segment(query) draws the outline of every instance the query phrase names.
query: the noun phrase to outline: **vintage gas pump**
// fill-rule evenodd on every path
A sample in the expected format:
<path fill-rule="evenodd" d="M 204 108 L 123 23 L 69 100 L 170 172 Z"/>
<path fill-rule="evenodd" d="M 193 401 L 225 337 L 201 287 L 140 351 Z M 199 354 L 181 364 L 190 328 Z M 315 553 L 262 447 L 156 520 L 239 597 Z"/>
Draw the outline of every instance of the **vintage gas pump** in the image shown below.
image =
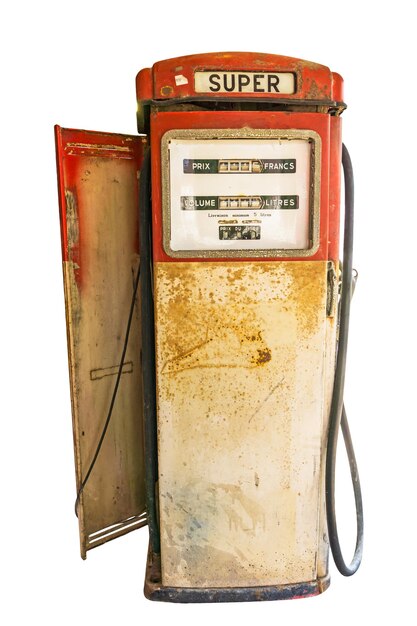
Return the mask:
<path fill-rule="evenodd" d="M 338 569 L 347 576 L 355 572 L 361 561 L 363 526 L 359 480 L 343 404 L 343 391 L 352 278 L 353 180 L 349 156 L 341 142 L 342 78 L 323 66 L 283 56 L 220 52 L 165 60 L 137 74 L 139 137 L 56 128 L 62 235 L 77 484 L 76 510 L 80 526 L 81 553 L 148 523 L 150 538 L 145 593 L 150 599 L 191 602 L 293 598 L 321 593 L 329 585 L 328 554 L 330 542 Z M 347 445 L 357 508 L 358 532 L 354 559 L 345 565 L 338 542 L 334 505 L 334 473 L 337 439 L 340 423 Z M 342 156 L 345 174 L 345 217 L 343 265 L 339 265 L 340 175 Z"/>

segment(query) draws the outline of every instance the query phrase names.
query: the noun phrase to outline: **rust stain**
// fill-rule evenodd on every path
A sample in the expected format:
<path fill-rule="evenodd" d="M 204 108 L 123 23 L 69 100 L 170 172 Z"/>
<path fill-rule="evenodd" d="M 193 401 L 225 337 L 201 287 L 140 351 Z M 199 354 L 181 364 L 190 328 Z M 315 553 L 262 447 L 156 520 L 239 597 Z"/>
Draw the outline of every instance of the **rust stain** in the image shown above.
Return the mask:
<path fill-rule="evenodd" d="M 313 99 L 320 99 L 325 98 L 328 96 L 327 95 L 324 90 L 323 91 L 314 79 L 312 79 L 309 86 L 308 92 L 309 96 Z"/>
<path fill-rule="evenodd" d="M 272 357 L 271 355 L 271 351 L 268 347 L 264 349 L 258 349 L 257 352 L 258 354 L 254 362 L 258 365 L 262 365 L 270 361 Z"/>
<path fill-rule="evenodd" d="M 131 150 L 130 147 L 122 146 L 111 144 L 105 145 L 107 144 L 102 144 L 98 145 L 94 145 L 94 151 L 107 151 L 128 152 Z M 68 148 L 84 148 L 90 150 L 92 147 L 90 143 L 72 143 L 68 142 L 67 144 Z"/>
<path fill-rule="evenodd" d="M 168 96 L 172 95 L 173 91 L 173 88 L 170 86 L 165 86 L 161 88 L 161 95 L 164 96 Z"/>
<path fill-rule="evenodd" d="M 292 292 L 292 300 L 296 308 L 297 320 L 300 332 L 305 336 L 310 335 L 316 330 L 322 313 L 323 299 L 327 294 L 327 290 L 325 268 L 321 264 L 299 262 L 299 264 L 288 264 L 287 270 L 287 276 L 291 278 Z"/>
<path fill-rule="evenodd" d="M 242 277 L 244 273 L 244 269 L 243 268 L 239 269 L 233 269 L 229 268 L 227 271 L 227 278 L 228 282 L 232 284 L 238 281 L 242 280 Z"/>
<path fill-rule="evenodd" d="M 79 227 L 77 201 L 75 190 L 65 189 L 66 215 L 67 235 L 68 247 L 67 252 L 69 260 L 78 262 Z M 74 259 L 74 252 L 76 257 Z"/>
<path fill-rule="evenodd" d="M 191 346 L 181 350 L 174 356 L 166 361 L 162 368 L 161 373 L 173 373 L 198 368 L 250 368 L 265 364 L 271 360 L 271 351 L 265 344 L 260 330 L 246 328 L 242 319 L 243 329 L 240 324 L 225 324 L 222 319 L 213 316 L 211 321 L 207 325 L 204 339 Z M 199 335 L 198 325 L 196 329 Z M 256 349 L 256 345 L 261 346 Z"/>
<path fill-rule="evenodd" d="M 306 60 L 302 60 L 298 65 L 298 68 L 302 70 L 303 68 L 308 69 L 312 71 L 316 71 L 327 67 L 320 64 Z"/>
<path fill-rule="evenodd" d="M 250 533 L 254 533 L 259 525 L 265 531 L 265 514 L 263 509 L 256 500 L 247 496 L 239 485 L 229 484 L 212 485 L 218 493 L 224 492 L 225 495 L 221 496 L 221 505 L 228 517 L 229 523 L 229 529 L 242 530 Z"/>
<path fill-rule="evenodd" d="M 175 586 L 234 585 L 278 584 L 282 580 L 307 580 L 314 564 L 318 518 L 317 512 L 319 472 L 313 473 L 313 458 L 320 459 L 321 404 L 324 325 L 326 320 L 327 263 L 307 260 L 272 262 L 182 262 L 156 263 L 155 268 L 156 367 L 158 391 L 158 442 L 160 453 L 161 532 L 163 553 L 163 583 Z"/>

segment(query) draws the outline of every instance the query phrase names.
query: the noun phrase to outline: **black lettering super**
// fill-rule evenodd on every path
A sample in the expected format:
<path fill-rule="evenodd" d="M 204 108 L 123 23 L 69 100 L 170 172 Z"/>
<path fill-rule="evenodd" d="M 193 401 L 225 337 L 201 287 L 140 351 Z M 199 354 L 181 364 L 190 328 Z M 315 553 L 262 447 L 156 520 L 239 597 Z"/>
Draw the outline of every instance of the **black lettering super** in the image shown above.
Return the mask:
<path fill-rule="evenodd" d="M 279 87 L 278 89 L 279 79 L 280 81 L 279 76 L 272 74 L 268 74 L 268 92 L 270 93 L 275 92 L 279 93 Z"/>
<path fill-rule="evenodd" d="M 221 87 L 220 82 L 216 82 L 216 81 L 220 81 L 220 75 L 218 74 L 211 74 L 209 77 L 209 87 L 210 91 L 215 92 L 219 92 Z"/>
<path fill-rule="evenodd" d="M 244 74 L 239 74 L 238 77 L 238 91 L 241 92 L 242 92 L 244 87 L 250 84 L 250 79 L 248 75 Z"/>
<path fill-rule="evenodd" d="M 264 75 L 262 74 L 254 74 L 253 78 L 254 82 L 254 87 L 253 91 L 256 92 L 264 92 L 264 88 L 262 86 L 261 82 Z"/>

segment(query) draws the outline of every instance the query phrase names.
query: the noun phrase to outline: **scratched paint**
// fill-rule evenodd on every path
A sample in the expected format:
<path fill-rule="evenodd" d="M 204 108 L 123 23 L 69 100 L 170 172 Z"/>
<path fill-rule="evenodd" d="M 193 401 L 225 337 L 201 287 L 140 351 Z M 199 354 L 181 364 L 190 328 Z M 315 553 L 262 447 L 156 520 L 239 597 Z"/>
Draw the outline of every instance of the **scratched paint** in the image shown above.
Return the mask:
<path fill-rule="evenodd" d="M 159 488 L 162 584 L 183 587 L 223 587 L 283 584 L 315 580 L 317 576 L 317 553 L 326 551 L 320 531 L 323 425 L 326 408 L 325 393 L 327 319 L 326 314 L 326 262 L 309 261 L 290 262 L 158 263 L 155 268 L 156 357 L 158 412 Z"/>
<path fill-rule="evenodd" d="M 138 264 L 137 243 L 137 166 L 132 159 L 123 158 L 114 161 L 100 152 L 98 156 L 71 155 L 63 161 L 64 209 L 68 260 L 64 262 L 64 270 L 75 453 L 78 485 L 85 476 L 94 454 L 108 409 L 122 351 L 125 329 L 132 296 L 133 276 Z M 134 527 L 134 518 L 141 515 L 145 507 L 141 417 L 140 354 L 140 317 L 136 307 L 118 398 L 104 443 L 90 478 L 82 494 L 79 509 L 81 555 L 85 558 L 87 549 L 114 537 L 108 529 L 121 534 Z"/>
<path fill-rule="evenodd" d="M 322 467 L 324 470 L 326 459 L 326 455 L 328 424 L 333 387 L 336 356 L 335 350 L 337 326 L 337 318 L 335 316 L 326 318 L 326 334 L 325 389 L 325 405 L 322 435 L 322 455 L 321 459 Z M 321 481 L 321 496 L 319 517 L 317 571 L 318 577 L 325 577 L 328 573 L 328 562 L 329 546 L 327 532 L 326 507 L 325 498 L 325 474 L 322 470 Z"/>

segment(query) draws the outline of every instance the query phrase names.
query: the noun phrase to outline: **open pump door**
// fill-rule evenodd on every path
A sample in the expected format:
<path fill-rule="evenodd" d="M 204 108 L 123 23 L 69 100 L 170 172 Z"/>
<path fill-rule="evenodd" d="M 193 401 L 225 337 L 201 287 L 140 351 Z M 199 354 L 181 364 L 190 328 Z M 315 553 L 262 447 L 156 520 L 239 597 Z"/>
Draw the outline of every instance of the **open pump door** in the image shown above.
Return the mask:
<path fill-rule="evenodd" d="M 138 201 L 138 177 L 147 138 L 65 129 L 56 126 L 56 137 L 62 241 L 75 457 L 78 499 L 76 505 L 79 521 L 81 556 L 86 559 L 87 550 L 146 524 L 144 470 L 141 365 L 140 309 L 139 302 L 135 303 L 128 345 L 120 377 L 120 387 L 100 453 L 94 460 L 109 410 L 120 365 L 135 282 L 139 267 Z"/>

